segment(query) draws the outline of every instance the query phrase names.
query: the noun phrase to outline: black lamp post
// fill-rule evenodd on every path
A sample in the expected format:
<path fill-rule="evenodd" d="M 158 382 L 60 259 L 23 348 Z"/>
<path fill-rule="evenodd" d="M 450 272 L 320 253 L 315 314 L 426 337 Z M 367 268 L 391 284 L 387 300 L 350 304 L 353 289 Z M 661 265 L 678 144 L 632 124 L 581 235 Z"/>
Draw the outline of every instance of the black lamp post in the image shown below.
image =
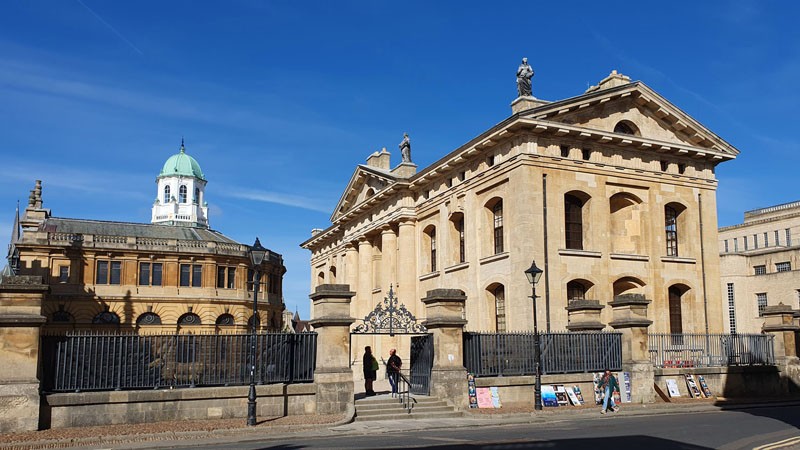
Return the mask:
<path fill-rule="evenodd" d="M 260 271 L 260 267 L 266 255 L 267 249 L 262 246 L 258 238 L 256 238 L 255 243 L 248 249 L 248 253 L 254 272 L 253 299 L 253 314 L 251 320 L 251 334 L 250 339 L 251 343 L 250 352 L 250 380 L 248 400 L 248 409 L 247 426 L 256 426 L 256 398 L 255 381 L 256 359 L 256 345 L 257 327 L 259 322 L 258 318 L 257 305 L 260 280 L 261 275 Z"/>
<path fill-rule="evenodd" d="M 535 389 L 534 393 L 535 397 L 534 410 L 542 410 L 541 385 L 541 347 L 537 321 L 536 294 L 536 285 L 543 274 L 543 270 L 537 267 L 534 260 L 530 268 L 525 271 L 526 276 L 532 287 L 533 312 L 534 334 L 534 344 L 536 352 L 535 365 Z"/>

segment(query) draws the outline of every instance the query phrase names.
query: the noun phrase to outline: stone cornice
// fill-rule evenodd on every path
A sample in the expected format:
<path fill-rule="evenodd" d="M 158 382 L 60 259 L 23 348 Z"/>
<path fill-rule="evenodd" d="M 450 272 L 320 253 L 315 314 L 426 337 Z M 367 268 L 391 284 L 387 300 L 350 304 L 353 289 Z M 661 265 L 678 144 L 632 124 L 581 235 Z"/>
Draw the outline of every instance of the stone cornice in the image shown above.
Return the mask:
<path fill-rule="evenodd" d="M 46 318 L 40 315 L 24 314 L 0 314 L 0 327 L 29 327 L 33 326 L 38 327 L 46 323 Z"/>

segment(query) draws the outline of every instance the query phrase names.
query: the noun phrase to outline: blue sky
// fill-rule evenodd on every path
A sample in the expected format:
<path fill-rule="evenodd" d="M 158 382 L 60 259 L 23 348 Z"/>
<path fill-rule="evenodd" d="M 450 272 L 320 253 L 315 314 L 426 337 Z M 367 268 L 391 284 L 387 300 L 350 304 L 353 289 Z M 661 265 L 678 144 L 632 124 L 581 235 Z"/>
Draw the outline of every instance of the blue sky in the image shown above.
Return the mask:
<path fill-rule="evenodd" d="M 9 236 L 17 199 L 24 206 L 35 179 L 43 179 L 45 204 L 55 216 L 148 222 L 156 188 L 154 180 L 165 160 L 179 149 L 181 137 L 206 174 L 211 227 L 248 244 L 258 235 L 266 246 L 284 255 L 287 270 L 284 295 L 287 307 L 308 318 L 309 254 L 298 246 L 314 228 L 327 228 L 330 214 L 356 166 L 372 152 L 386 146 L 397 164 L 403 131 L 411 134 L 414 161 L 421 169 L 511 114 L 509 104 L 516 96 L 514 73 L 521 57 L 526 56 L 535 70 L 533 95 L 549 101 L 579 95 L 614 69 L 648 85 L 740 150 L 740 158 L 717 167 L 719 225 L 740 223 L 743 211 L 800 199 L 795 186 L 800 157 L 797 135 L 800 69 L 800 29 L 793 22 L 800 10 L 796 2 L 639 2 L 612 7 L 599 2 L 424 2 L 192 1 L 10 0 L 3 2 L 0 27 L 0 236 Z"/>

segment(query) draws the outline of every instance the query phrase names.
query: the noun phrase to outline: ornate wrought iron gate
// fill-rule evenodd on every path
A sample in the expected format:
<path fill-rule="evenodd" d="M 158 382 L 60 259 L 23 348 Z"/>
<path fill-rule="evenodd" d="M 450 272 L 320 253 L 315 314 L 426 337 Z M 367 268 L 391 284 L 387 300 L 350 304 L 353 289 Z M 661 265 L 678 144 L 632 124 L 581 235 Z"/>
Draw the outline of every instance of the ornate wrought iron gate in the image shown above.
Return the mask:
<path fill-rule="evenodd" d="M 433 360 L 433 339 L 426 328 L 407 310 L 404 304 L 398 304 L 398 299 L 394 297 L 393 286 L 390 286 L 388 295 L 350 333 L 350 345 L 352 349 L 352 335 L 385 335 L 394 336 L 398 334 L 413 335 L 411 339 L 410 370 L 410 390 L 413 395 L 429 395 L 431 371 Z"/>
<path fill-rule="evenodd" d="M 410 390 L 412 394 L 423 395 L 429 395 L 430 391 L 430 385 L 431 373 L 433 362 L 433 336 L 430 334 L 419 336 L 412 336 L 411 341 L 410 370 Z"/>

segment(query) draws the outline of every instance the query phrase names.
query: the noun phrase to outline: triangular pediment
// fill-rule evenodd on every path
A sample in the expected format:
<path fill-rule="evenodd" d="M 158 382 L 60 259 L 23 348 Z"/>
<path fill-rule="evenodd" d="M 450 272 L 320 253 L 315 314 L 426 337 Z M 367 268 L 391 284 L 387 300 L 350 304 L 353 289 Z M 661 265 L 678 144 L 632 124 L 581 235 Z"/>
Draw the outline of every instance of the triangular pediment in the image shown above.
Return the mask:
<path fill-rule="evenodd" d="M 377 168 L 364 165 L 359 165 L 354 172 L 338 203 L 331 217 L 331 222 L 335 222 L 340 217 L 353 209 L 353 207 L 367 200 L 385 189 L 396 181 L 396 178 L 389 173 Z"/>
<path fill-rule="evenodd" d="M 552 103 L 521 113 L 520 118 L 544 120 L 606 133 L 631 134 L 645 139 L 706 149 L 734 156 L 738 154 L 738 150 L 641 82 L 633 82 L 620 86 L 588 92 L 583 95 Z"/>

